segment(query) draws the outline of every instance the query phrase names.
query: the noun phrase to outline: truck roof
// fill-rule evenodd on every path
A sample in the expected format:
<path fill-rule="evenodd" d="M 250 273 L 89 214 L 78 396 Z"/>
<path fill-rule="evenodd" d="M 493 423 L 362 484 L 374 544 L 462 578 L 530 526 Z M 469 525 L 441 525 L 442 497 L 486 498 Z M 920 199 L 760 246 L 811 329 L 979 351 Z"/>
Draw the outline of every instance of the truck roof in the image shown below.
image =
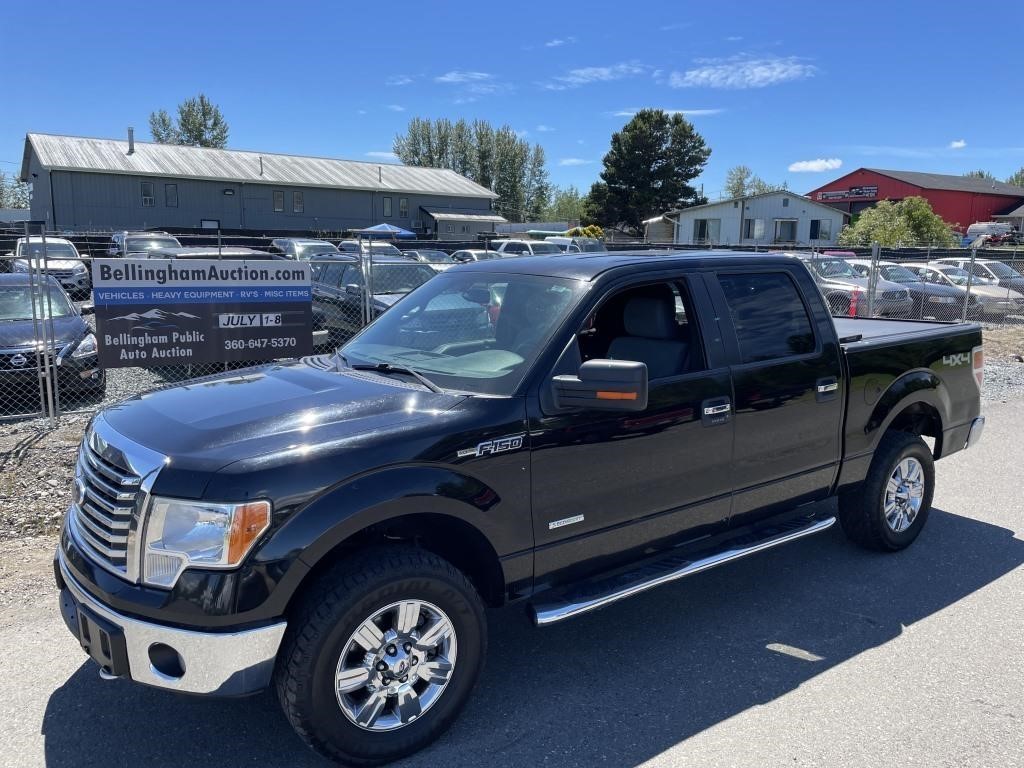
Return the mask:
<path fill-rule="evenodd" d="M 495 272 L 551 276 L 590 281 L 611 270 L 639 267 L 652 270 L 673 266 L 705 267 L 726 265 L 735 266 L 761 266 L 774 264 L 783 265 L 793 263 L 793 257 L 774 254 L 759 254 L 740 251 L 717 250 L 713 251 L 668 251 L 638 250 L 629 251 L 530 256 L 469 262 L 458 267 L 459 272 L 468 271 Z"/>

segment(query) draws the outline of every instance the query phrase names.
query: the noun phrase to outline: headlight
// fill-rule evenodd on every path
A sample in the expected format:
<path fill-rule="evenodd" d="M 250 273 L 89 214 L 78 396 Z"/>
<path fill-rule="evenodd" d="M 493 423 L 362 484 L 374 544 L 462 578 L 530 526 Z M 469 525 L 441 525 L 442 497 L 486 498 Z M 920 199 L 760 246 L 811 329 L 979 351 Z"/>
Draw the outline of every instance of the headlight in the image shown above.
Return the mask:
<path fill-rule="evenodd" d="M 929 303 L 952 304 L 957 300 L 953 297 L 943 296 L 929 296 L 927 300 Z"/>
<path fill-rule="evenodd" d="M 153 497 L 145 530 L 143 580 L 146 584 L 168 588 L 174 585 L 182 571 L 191 564 L 209 568 L 230 568 L 239 565 L 257 539 L 269 526 L 271 518 L 271 504 L 266 501 L 226 504 Z"/>
<path fill-rule="evenodd" d="M 73 273 L 78 274 L 85 274 L 89 271 L 85 264 L 79 263 L 73 267 Z"/>
<path fill-rule="evenodd" d="M 71 356 L 73 358 L 80 358 L 97 354 L 97 341 L 95 335 L 91 333 L 82 339 Z"/>

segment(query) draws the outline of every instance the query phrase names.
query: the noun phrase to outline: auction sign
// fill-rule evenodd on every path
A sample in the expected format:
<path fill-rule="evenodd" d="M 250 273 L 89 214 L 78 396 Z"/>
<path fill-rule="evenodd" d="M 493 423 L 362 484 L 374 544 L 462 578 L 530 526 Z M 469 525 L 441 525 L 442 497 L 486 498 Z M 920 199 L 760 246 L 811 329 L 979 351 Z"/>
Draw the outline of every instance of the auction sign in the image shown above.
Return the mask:
<path fill-rule="evenodd" d="M 148 367 L 240 361 L 264 361 L 312 354 L 311 272 L 309 263 L 271 260 L 161 259 L 97 259 L 93 261 L 92 276 L 100 364 L 105 367 Z"/>

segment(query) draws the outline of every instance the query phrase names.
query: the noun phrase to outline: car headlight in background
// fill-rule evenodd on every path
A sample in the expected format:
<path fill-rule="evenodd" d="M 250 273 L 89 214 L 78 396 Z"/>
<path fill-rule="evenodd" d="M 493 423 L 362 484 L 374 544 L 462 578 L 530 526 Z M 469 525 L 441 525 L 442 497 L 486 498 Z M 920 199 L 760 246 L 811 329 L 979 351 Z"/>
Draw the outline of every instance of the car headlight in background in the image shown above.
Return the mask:
<path fill-rule="evenodd" d="M 144 547 L 143 583 L 166 588 L 173 587 L 182 571 L 190 565 L 212 568 L 229 568 L 239 565 L 260 535 L 269 527 L 271 519 L 271 503 L 264 501 L 225 504 L 154 497 L 145 528 Z"/>
<path fill-rule="evenodd" d="M 85 264 L 79 263 L 73 267 L 72 271 L 76 274 L 88 274 L 88 269 Z"/>
<path fill-rule="evenodd" d="M 71 355 L 72 358 L 81 358 L 97 354 L 97 341 L 95 335 L 91 333 L 82 339 L 75 350 Z"/>
<path fill-rule="evenodd" d="M 956 302 L 956 300 L 954 297 L 944 296 L 929 296 L 927 300 L 930 303 L 948 304 L 952 304 Z"/>

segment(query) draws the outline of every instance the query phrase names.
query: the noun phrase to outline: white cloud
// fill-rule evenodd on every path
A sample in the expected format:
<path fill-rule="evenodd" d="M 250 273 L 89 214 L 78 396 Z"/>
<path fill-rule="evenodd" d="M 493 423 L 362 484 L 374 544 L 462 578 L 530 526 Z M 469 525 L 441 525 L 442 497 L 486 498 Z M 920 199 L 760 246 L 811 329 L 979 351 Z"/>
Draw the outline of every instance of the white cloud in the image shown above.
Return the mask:
<path fill-rule="evenodd" d="M 737 42 L 743 40 L 743 36 L 729 36 L 725 38 L 725 40 L 731 42 Z"/>
<path fill-rule="evenodd" d="M 363 109 L 358 109 L 356 114 L 363 115 L 367 114 L 367 110 Z"/>
<path fill-rule="evenodd" d="M 385 81 L 385 86 L 402 86 L 410 84 L 413 82 L 413 78 L 407 75 L 395 75 L 387 78 Z"/>
<path fill-rule="evenodd" d="M 596 161 L 579 158 L 572 157 L 568 158 L 563 158 L 559 160 L 558 165 L 561 166 L 579 166 L 588 165 L 593 163 Z"/>
<path fill-rule="evenodd" d="M 743 55 L 726 59 L 703 59 L 696 62 L 699 66 L 682 72 L 673 72 L 669 79 L 669 85 L 674 88 L 702 87 L 720 89 L 736 89 L 759 88 L 813 77 L 817 71 L 816 67 L 795 56 L 751 58 Z"/>
<path fill-rule="evenodd" d="M 401 105 L 395 104 L 387 105 L 387 109 L 394 112 L 405 112 L 405 107 Z"/>
<path fill-rule="evenodd" d="M 967 142 L 963 139 L 958 139 L 950 142 L 949 147 L 951 149 L 962 149 L 967 146 Z"/>
<path fill-rule="evenodd" d="M 371 157 L 376 159 L 391 160 L 393 161 L 398 160 L 398 156 L 394 152 L 388 151 L 370 151 L 365 153 L 366 157 Z"/>
<path fill-rule="evenodd" d="M 689 22 L 682 22 L 680 23 L 676 23 L 665 25 L 659 27 L 660 31 L 675 31 L 687 28 L 693 25 Z"/>
<path fill-rule="evenodd" d="M 637 62 L 624 62 L 608 66 L 587 67 L 572 69 L 562 75 L 556 76 L 549 81 L 540 85 L 545 89 L 560 91 L 596 82 L 606 82 L 620 80 L 642 74 L 647 68 Z"/>
<path fill-rule="evenodd" d="M 435 78 L 435 82 L 442 83 L 464 83 L 485 81 L 493 79 L 493 75 L 489 73 L 474 71 L 464 71 L 454 70 L 446 73 Z"/>
<path fill-rule="evenodd" d="M 541 124 L 536 126 L 536 130 L 542 133 L 555 131 L 556 129 L 550 126 Z"/>
<path fill-rule="evenodd" d="M 821 172 L 835 170 L 842 166 L 842 160 L 838 158 L 817 158 L 819 159 L 798 161 L 792 163 L 788 166 L 788 170 L 795 173 L 806 172 Z"/>
<path fill-rule="evenodd" d="M 669 114 L 680 114 L 686 116 L 708 116 L 720 114 L 726 110 L 718 108 L 684 109 L 670 109 L 662 108 L 663 111 Z M 617 117 L 633 117 L 641 108 L 628 108 L 612 112 L 611 115 Z"/>

